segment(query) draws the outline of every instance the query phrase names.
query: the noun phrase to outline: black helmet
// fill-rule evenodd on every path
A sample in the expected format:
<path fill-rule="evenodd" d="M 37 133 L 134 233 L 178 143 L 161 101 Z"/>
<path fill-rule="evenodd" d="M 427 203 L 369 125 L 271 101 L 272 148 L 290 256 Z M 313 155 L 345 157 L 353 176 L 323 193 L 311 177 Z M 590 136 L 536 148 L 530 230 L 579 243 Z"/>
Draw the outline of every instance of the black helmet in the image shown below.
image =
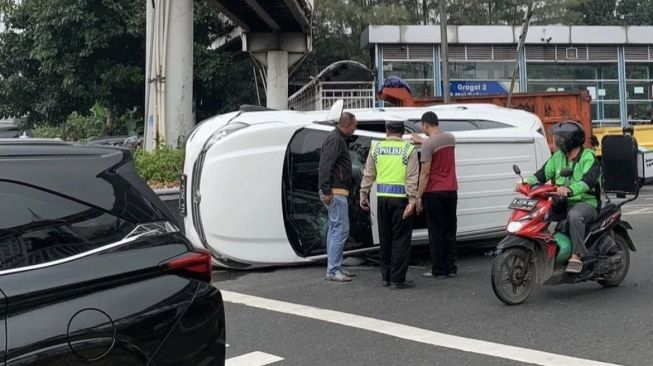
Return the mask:
<path fill-rule="evenodd" d="M 566 154 L 574 148 L 582 146 L 585 141 L 585 132 L 583 128 L 579 123 L 572 121 L 568 122 L 562 122 L 553 126 L 552 130 L 556 147 Z"/>
<path fill-rule="evenodd" d="M 386 129 L 391 130 L 396 132 L 400 132 L 403 134 L 405 131 L 405 125 L 404 121 L 396 120 L 387 120 L 385 124 L 386 128 Z"/>

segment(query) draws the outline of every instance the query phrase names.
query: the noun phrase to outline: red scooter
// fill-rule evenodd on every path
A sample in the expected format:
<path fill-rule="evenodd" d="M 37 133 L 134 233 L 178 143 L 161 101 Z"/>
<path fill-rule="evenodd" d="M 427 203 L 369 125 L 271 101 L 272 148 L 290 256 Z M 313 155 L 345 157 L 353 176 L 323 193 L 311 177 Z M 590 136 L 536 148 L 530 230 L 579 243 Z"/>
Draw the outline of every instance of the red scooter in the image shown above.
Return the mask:
<path fill-rule="evenodd" d="M 630 251 L 636 250 L 628 232 L 632 228 L 630 224 L 621 220 L 621 206 L 637 198 L 628 199 L 616 204 L 609 201 L 603 205 L 596 219 L 587 225 L 587 232 L 585 243 L 589 253 L 583 259 L 583 270 L 579 273 L 565 273 L 567 262 L 571 255 L 572 247 L 570 239 L 562 230 L 565 226 L 565 217 L 556 218 L 555 205 L 566 199 L 556 196 L 557 186 L 550 184 L 545 184 L 532 187 L 523 183 L 517 190 L 525 197 L 514 199 L 509 208 L 514 209 L 507 226 L 508 236 L 498 244 L 491 275 L 492 288 L 499 299 L 509 305 L 519 304 L 525 301 L 533 291 L 536 283 L 547 285 L 570 284 L 588 281 L 595 281 L 605 287 L 618 286 L 626 277 L 630 262 Z M 572 173 L 571 169 L 565 168 L 559 174 L 564 177 L 569 177 Z M 519 168 L 516 164 L 513 168 L 516 174 L 522 176 Z M 550 226 L 560 218 L 554 229 L 550 231 Z"/>

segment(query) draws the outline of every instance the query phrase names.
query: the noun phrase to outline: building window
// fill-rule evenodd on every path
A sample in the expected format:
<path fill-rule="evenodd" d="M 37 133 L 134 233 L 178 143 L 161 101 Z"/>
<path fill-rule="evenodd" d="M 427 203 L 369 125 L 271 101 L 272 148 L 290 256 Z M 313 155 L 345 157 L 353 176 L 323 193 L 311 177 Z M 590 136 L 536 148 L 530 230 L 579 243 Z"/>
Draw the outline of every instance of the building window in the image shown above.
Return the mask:
<path fill-rule="evenodd" d="M 592 120 L 596 123 L 611 122 L 615 123 L 619 121 L 619 85 L 617 64 L 608 63 L 590 64 L 566 63 L 529 63 L 527 67 L 528 85 L 528 92 L 569 91 L 588 90 L 592 98 Z"/>
<path fill-rule="evenodd" d="M 410 86 L 412 96 L 417 97 L 426 97 L 434 95 L 434 66 L 433 62 L 415 61 L 384 61 L 383 65 L 385 77 L 395 76 L 401 78 Z"/>
<path fill-rule="evenodd" d="M 653 64 L 641 63 L 630 63 L 626 65 L 626 89 L 627 103 L 628 119 L 630 123 L 653 123 Z"/>
<path fill-rule="evenodd" d="M 478 95 L 505 94 L 509 92 L 512 77 L 516 64 L 513 62 L 454 62 L 449 64 L 451 87 L 451 96 Z M 519 77 L 515 79 L 514 91 L 518 93 L 519 85 Z"/>

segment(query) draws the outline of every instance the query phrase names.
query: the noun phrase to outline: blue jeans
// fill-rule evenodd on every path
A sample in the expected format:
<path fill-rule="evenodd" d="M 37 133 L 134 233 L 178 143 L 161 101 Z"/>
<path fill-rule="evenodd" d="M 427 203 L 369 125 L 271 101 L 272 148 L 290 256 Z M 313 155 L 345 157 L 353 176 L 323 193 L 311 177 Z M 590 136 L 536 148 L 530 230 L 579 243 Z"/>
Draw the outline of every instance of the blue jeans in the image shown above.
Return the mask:
<path fill-rule="evenodd" d="M 343 254 L 344 246 L 348 238 L 350 225 L 348 211 L 348 201 L 346 196 L 334 194 L 331 204 L 325 205 L 328 211 L 329 221 L 327 235 L 327 274 L 333 274 L 341 270 L 343 259 Z M 320 198 L 324 197 L 320 192 Z"/>

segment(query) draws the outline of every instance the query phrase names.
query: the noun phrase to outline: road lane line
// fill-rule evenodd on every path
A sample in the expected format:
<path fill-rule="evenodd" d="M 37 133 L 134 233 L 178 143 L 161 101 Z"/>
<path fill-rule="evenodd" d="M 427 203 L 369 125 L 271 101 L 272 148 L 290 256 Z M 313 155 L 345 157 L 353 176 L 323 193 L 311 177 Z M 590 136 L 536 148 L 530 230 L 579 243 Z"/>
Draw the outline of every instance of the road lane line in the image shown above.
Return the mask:
<path fill-rule="evenodd" d="M 252 352 L 246 354 L 228 359 L 225 362 L 225 366 L 263 366 L 278 362 L 284 360 L 283 358 L 273 355 L 262 352 Z"/>
<path fill-rule="evenodd" d="M 631 210 L 633 211 L 628 210 L 627 213 L 630 214 L 636 214 L 646 212 L 650 210 L 650 208 L 638 208 L 640 209 Z"/>
<path fill-rule="evenodd" d="M 618 366 L 618 365 L 529 349 L 457 336 L 367 317 L 331 310 L 275 300 L 222 290 L 223 300 L 229 302 L 281 313 L 319 320 L 345 326 L 356 328 L 435 346 L 511 360 L 531 364 L 546 366 Z"/>

